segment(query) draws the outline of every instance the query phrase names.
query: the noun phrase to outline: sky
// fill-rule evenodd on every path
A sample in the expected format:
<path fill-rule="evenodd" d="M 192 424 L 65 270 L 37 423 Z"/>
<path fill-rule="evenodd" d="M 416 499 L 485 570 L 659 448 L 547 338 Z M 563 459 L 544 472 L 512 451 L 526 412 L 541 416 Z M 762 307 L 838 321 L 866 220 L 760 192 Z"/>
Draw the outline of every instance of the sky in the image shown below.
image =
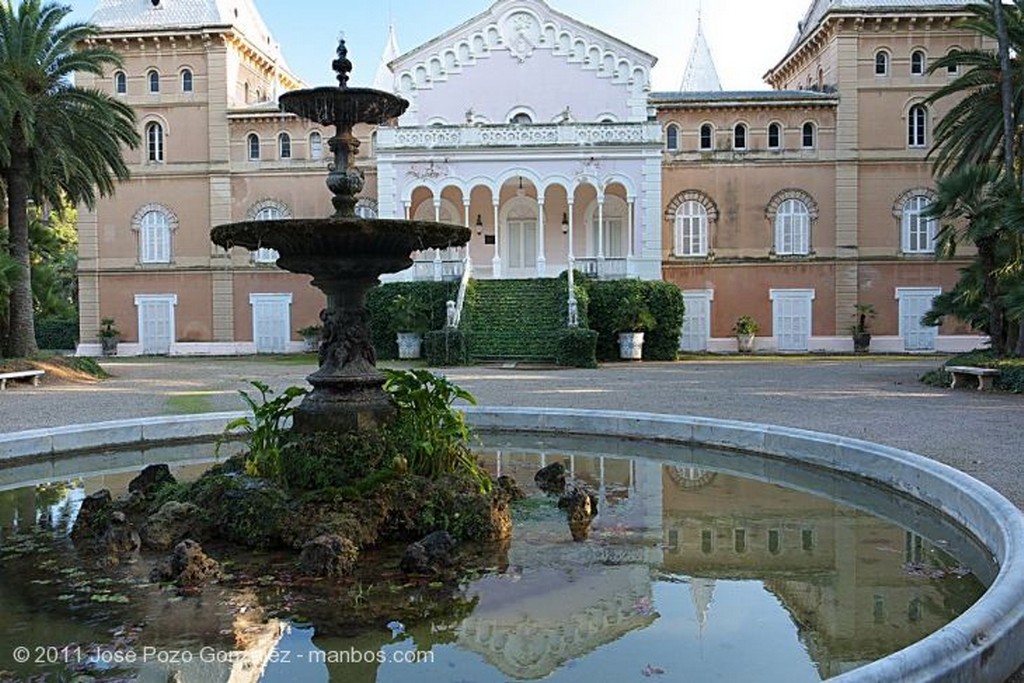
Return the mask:
<path fill-rule="evenodd" d="M 694 38 L 699 10 L 724 90 L 766 89 L 762 76 L 784 56 L 812 0 L 618 0 L 547 0 L 552 7 L 653 55 L 659 60 L 652 74 L 653 90 L 678 90 Z M 344 32 L 354 66 L 352 85 L 370 85 L 385 46 L 389 19 L 395 25 L 400 51 L 404 53 L 486 10 L 494 0 L 254 0 L 293 72 L 310 86 L 334 84 L 330 66 L 339 33 Z M 96 6 L 96 0 L 60 0 L 72 6 L 75 20 L 88 20 Z M 146 0 L 121 0 L 127 3 L 141 3 Z"/>

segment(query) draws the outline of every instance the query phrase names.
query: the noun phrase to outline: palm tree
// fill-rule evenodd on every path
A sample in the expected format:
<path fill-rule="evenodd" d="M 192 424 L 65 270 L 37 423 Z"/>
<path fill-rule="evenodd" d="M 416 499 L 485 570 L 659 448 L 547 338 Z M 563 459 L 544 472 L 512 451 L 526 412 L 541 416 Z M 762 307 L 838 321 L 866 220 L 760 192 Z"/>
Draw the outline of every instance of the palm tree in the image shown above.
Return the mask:
<path fill-rule="evenodd" d="M 11 290 L 8 355 L 25 356 L 36 352 L 29 253 L 28 202 L 61 206 L 65 200 L 93 207 L 97 197 L 113 193 L 116 180 L 128 179 L 129 172 L 121 154 L 124 146 L 135 148 L 139 142 L 134 113 L 128 106 L 99 91 L 75 86 L 72 79 L 76 72 L 102 76 L 105 67 L 121 64 L 118 55 L 108 48 L 89 43 L 99 29 L 86 23 L 63 23 L 71 8 L 38 0 L 23 0 L 16 9 L 0 0 L 0 176 L 6 185 L 8 202 L 9 251 L 20 269 Z"/>
<path fill-rule="evenodd" d="M 967 49 L 952 51 L 931 63 L 929 72 L 945 72 L 947 68 L 955 67 L 961 75 L 933 93 L 926 101 L 929 105 L 944 99 L 957 99 L 956 103 L 935 127 L 934 142 L 930 155 L 935 157 L 935 171 L 939 176 L 971 165 L 986 164 L 1002 155 L 1004 165 L 1014 157 L 1014 139 L 1006 140 L 1007 121 L 1013 131 L 1014 122 L 1024 120 L 1024 61 L 1024 14 L 1018 5 L 1004 7 L 998 0 L 992 0 L 991 4 L 973 5 L 969 8 L 973 16 L 963 22 L 963 27 L 990 39 L 999 46 L 996 53 L 983 49 Z M 1001 63 L 1004 46 L 1006 50 L 1006 71 Z M 1011 75 L 1009 79 L 1003 77 L 1007 71 Z M 997 22 L 1005 24 L 1002 31 Z"/>

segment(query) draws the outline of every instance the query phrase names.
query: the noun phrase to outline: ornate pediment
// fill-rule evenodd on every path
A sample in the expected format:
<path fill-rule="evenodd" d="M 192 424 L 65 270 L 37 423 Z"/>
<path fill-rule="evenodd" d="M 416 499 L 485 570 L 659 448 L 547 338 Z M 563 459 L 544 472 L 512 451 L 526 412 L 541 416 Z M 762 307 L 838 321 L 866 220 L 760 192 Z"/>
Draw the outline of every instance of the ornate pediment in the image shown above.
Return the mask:
<path fill-rule="evenodd" d="M 541 0 L 499 0 L 486 11 L 423 45 L 397 58 L 391 64 L 400 93 L 414 95 L 416 90 L 433 88 L 436 83 L 445 81 L 476 65 L 482 60 L 504 52 L 523 64 L 541 50 L 546 50 L 572 64 L 576 64 L 602 78 L 643 91 L 649 88 L 650 70 L 657 61 L 655 57 L 586 24 L 552 9 Z"/>

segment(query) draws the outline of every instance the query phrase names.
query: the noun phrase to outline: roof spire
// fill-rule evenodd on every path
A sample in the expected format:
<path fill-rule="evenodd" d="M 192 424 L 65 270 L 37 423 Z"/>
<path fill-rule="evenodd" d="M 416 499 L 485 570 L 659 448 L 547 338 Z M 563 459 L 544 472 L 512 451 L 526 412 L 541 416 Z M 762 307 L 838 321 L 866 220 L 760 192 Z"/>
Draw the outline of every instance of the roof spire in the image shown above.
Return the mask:
<path fill-rule="evenodd" d="M 680 90 L 686 92 L 702 92 L 723 91 L 712 55 L 703 32 L 702 23 L 702 5 L 698 5 L 697 30 L 693 45 L 683 77 Z"/>
<path fill-rule="evenodd" d="M 394 75 L 388 64 L 399 56 L 399 49 L 395 30 L 393 22 L 389 18 L 388 39 L 375 76 L 372 88 L 391 93 L 395 91 L 394 82 Z"/>

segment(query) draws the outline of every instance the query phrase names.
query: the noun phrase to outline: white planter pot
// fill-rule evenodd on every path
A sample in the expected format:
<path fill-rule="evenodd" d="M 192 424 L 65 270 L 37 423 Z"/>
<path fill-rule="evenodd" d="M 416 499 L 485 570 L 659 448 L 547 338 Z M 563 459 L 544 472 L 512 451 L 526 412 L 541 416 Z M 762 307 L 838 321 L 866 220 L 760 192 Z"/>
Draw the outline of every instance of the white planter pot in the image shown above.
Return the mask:
<path fill-rule="evenodd" d="M 738 347 L 738 351 L 744 353 L 749 353 L 753 351 L 754 347 L 755 334 L 738 334 L 737 337 Z"/>
<path fill-rule="evenodd" d="M 642 348 L 644 340 L 644 332 L 623 332 L 619 334 L 620 359 L 629 360 L 642 360 Z"/>
<path fill-rule="evenodd" d="M 319 350 L 320 340 L 320 336 L 315 336 L 311 337 L 303 337 L 303 351 L 307 353 L 317 352 Z"/>
<path fill-rule="evenodd" d="M 397 335 L 397 341 L 399 352 L 399 358 L 404 360 L 421 358 L 422 335 L 419 333 L 407 333 L 399 332 Z"/>

